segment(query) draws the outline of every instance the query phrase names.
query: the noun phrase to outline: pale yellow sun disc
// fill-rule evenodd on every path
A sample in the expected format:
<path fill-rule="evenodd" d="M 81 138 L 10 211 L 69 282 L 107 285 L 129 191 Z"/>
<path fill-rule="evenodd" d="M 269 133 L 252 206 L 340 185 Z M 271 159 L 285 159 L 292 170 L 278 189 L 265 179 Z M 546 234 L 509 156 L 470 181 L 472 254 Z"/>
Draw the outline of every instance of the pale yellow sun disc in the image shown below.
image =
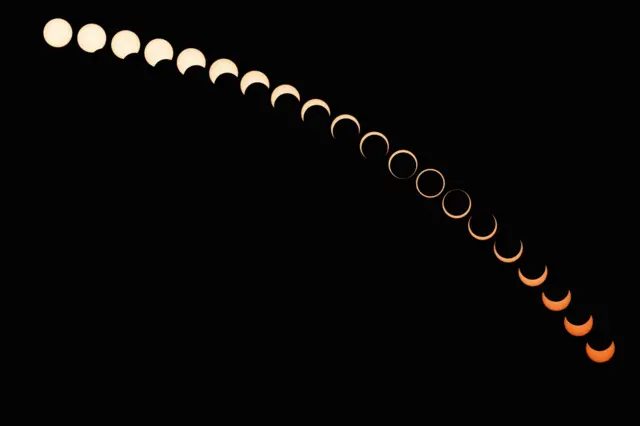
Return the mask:
<path fill-rule="evenodd" d="M 94 53 L 102 48 L 106 45 L 107 37 L 103 28 L 96 24 L 91 23 L 82 27 L 78 33 L 77 38 L 78 43 L 81 49 L 89 53 Z"/>
<path fill-rule="evenodd" d="M 127 30 L 122 30 L 115 35 L 112 40 L 111 45 L 112 50 L 117 57 L 121 59 L 125 59 L 129 54 L 135 54 L 139 53 L 141 47 L 141 43 L 139 38 L 134 32 Z"/>
<path fill-rule="evenodd" d="M 43 34 L 45 41 L 51 46 L 57 48 L 63 47 L 69 44 L 73 36 L 73 31 L 71 25 L 65 20 L 60 18 L 56 18 L 49 21 L 44 27 Z"/>

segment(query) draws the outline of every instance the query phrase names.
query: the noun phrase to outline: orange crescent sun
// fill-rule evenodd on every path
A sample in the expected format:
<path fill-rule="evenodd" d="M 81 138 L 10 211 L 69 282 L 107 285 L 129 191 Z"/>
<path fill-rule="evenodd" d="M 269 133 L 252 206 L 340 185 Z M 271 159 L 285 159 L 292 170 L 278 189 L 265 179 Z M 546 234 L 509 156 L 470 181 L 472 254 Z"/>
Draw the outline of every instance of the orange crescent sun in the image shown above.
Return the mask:
<path fill-rule="evenodd" d="M 577 337 L 581 337 L 586 335 L 592 330 L 593 326 L 593 316 L 590 316 L 588 320 L 584 324 L 580 325 L 576 325 L 570 322 L 566 316 L 564 320 L 564 325 L 567 332 L 573 336 Z"/>
<path fill-rule="evenodd" d="M 593 361 L 597 363 L 605 363 L 609 361 L 613 356 L 615 352 L 615 343 L 612 341 L 610 345 L 607 349 L 600 351 L 593 349 L 587 342 L 586 347 L 586 352 L 588 357 Z"/>
<path fill-rule="evenodd" d="M 548 269 L 546 265 L 544 271 L 540 277 L 532 279 L 525 277 L 521 271 L 519 267 L 518 270 L 518 274 L 520 279 L 522 283 L 530 287 L 535 287 L 539 286 L 545 282 L 548 276 Z"/>
<path fill-rule="evenodd" d="M 468 230 L 471 236 L 476 239 L 480 241 L 486 241 L 492 238 L 497 233 L 498 229 L 498 224 L 495 215 L 492 215 L 494 220 L 494 228 L 491 233 L 485 236 L 481 236 L 476 234 L 472 231 L 471 224 L 471 216 L 469 217 L 468 226 Z"/>
<path fill-rule="evenodd" d="M 446 193 L 442 199 L 442 208 L 445 214 L 449 217 L 453 219 L 459 219 L 463 218 L 468 215 L 471 210 L 472 206 L 472 201 L 470 195 L 465 191 L 461 189 L 452 189 Z M 454 192 L 461 192 L 468 198 L 469 204 L 467 210 L 459 215 L 455 215 L 449 212 L 446 208 L 445 204 L 447 196 Z"/>
<path fill-rule="evenodd" d="M 566 297 L 559 301 L 552 301 L 546 296 L 544 292 L 542 292 L 542 301 L 545 307 L 552 311 L 556 312 L 560 312 L 568 307 L 571 301 L 571 291 L 569 290 Z"/>
<path fill-rule="evenodd" d="M 523 244 L 521 240 L 520 243 L 520 249 L 518 253 L 514 256 L 510 258 L 507 258 L 500 255 L 497 250 L 497 242 L 494 242 L 494 253 L 499 260 L 505 263 L 513 263 L 517 261 L 522 256 L 523 252 Z"/>

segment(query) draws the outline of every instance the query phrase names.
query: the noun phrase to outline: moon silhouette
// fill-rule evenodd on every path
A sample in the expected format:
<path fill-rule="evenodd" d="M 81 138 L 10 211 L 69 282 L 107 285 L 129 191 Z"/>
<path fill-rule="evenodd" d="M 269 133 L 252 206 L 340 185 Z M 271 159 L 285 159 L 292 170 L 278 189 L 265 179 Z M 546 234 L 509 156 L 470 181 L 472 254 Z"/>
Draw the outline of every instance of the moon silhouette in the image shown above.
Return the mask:
<path fill-rule="evenodd" d="M 150 65 L 155 67 L 157 63 L 163 60 L 173 60 L 174 52 L 171 44 L 167 41 L 163 39 L 154 39 L 149 42 L 146 46 L 144 52 L 144 56 L 146 60 Z"/>
<path fill-rule="evenodd" d="M 193 48 L 187 48 L 180 53 L 177 58 L 177 66 L 181 74 L 185 74 L 187 70 L 193 66 L 199 66 L 205 69 L 206 65 L 206 59 L 203 53 L 197 49 Z"/>
<path fill-rule="evenodd" d="M 388 168 L 390 172 L 395 178 L 400 179 L 408 179 L 415 175 L 418 169 L 418 161 L 415 155 L 411 152 L 407 150 L 399 150 L 394 153 L 390 156 L 388 163 Z M 414 171 L 408 176 L 403 177 L 396 175 L 393 171 L 391 165 L 393 160 L 396 156 L 401 154 L 409 155 L 414 161 L 415 165 Z"/>
<path fill-rule="evenodd" d="M 528 278 L 524 276 L 519 267 L 518 270 L 518 274 L 520 279 L 522 283 L 530 287 L 535 287 L 539 286 L 545 282 L 548 276 L 548 269 L 546 265 L 544 271 L 540 277 L 533 279 Z"/>
<path fill-rule="evenodd" d="M 592 330 L 593 326 L 593 316 L 590 315 L 589 319 L 585 323 L 581 325 L 576 325 L 571 323 L 565 315 L 564 324 L 565 328 L 570 335 L 577 337 L 581 337 L 586 335 Z"/>
<path fill-rule="evenodd" d="M 82 27 L 78 33 L 77 37 L 78 43 L 81 49 L 89 53 L 94 53 L 103 48 L 106 44 L 107 37 L 103 28 L 96 24 L 91 23 Z"/>
<path fill-rule="evenodd" d="M 238 78 L 239 73 L 237 66 L 234 62 L 228 59 L 223 58 L 217 60 L 211 65 L 210 69 L 209 74 L 211 80 L 215 85 L 217 78 L 223 74 L 231 74 Z"/>
<path fill-rule="evenodd" d="M 480 236 L 476 234 L 472 231 L 471 224 L 471 216 L 469 217 L 468 226 L 468 230 L 471 236 L 476 239 L 480 241 L 486 241 L 492 238 L 497 233 L 498 229 L 498 224 L 495 215 L 492 215 L 492 216 L 494 220 L 494 228 L 491 233 L 485 236 Z"/>
<path fill-rule="evenodd" d="M 60 48 L 69 44 L 73 36 L 73 30 L 70 24 L 65 20 L 60 18 L 56 18 L 48 21 L 43 30 L 43 35 L 47 44 L 55 48 Z"/>
<path fill-rule="evenodd" d="M 331 134 L 334 139 L 335 139 L 334 130 L 335 126 L 339 121 L 347 119 L 355 123 L 358 129 L 358 134 L 360 134 L 361 129 L 358 120 L 353 116 L 349 114 L 343 114 L 338 116 L 333 120 L 333 121 L 331 125 Z"/>
<path fill-rule="evenodd" d="M 424 197 L 430 199 L 436 198 L 444 192 L 445 186 L 445 179 L 442 173 L 435 169 L 425 169 L 417 175 L 416 182 L 416 187 L 419 194 Z M 428 172 L 432 172 L 438 174 L 442 180 L 442 187 L 439 192 L 433 195 L 426 194 L 420 189 L 419 185 L 419 181 L 422 176 Z"/>
<path fill-rule="evenodd" d="M 499 260 L 505 263 L 513 263 L 517 261 L 522 256 L 523 252 L 523 244 L 521 240 L 520 243 L 520 249 L 518 253 L 514 256 L 510 258 L 504 257 L 499 254 L 497 250 L 497 242 L 494 242 L 494 253 Z M 524 283 L 528 285 L 523 279 L 530 281 L 535 281 L 533 280 L 529 280 L 525 278 L 524 277 L 519 270 L 520 277 L 523 282 Z M 545 274 L 542 275 L 546 275 L 546 267 L 545 269 Z"/>
<path fill-rule="evenodd" d="M 122 30 L 115 35 L 112 40 L 111 45 L 112 50 L 117 57 L 121 59 L 125 59 L 128 55 L 139 52 L 141 47 L 140 39 L 134 32 L 127 30 Z"/>
<path fill-rule="evenodd" d="M 615 343 L 612 341 L 610 345 L 607 349 L 601 351 L 595 350 L 587 343 L 586 346 L 586 352 L 588 357 L 593 361 L 597 363 L 605 363 L 609 361 L 613 356 L 615 352 Z"/>
<path fill-rule="evenodd" d="M 572 292 L 568 291 L 567 296 L 563 299 L 559 301 L 552 301 L 546 296 L 544 292 L 542 292 L 542 301 L 545 307 L 552 311 L 556 312 L 560 312 L 568 307 L 571 301 L 571 293 Z"/>
<path fill-rule="evenodd" d="M 304 117 L 307 110 L 312 107 L 315 106 L 320 106 L 324 108 L 327 112 L 330 117 L 331 114 L 330 109 L 327 103 L 324 101 L 320 99 L 312 99 L 308 101 L 303 105 L 301 113 L 302 121 L 304 121 Z"/>
<path fill-rule="evenodd" d="M 271 96 L 271 102 L 273 107 L 275 107 L 275 104 L 278 98 L 279 97 L 286 94 L 293 95 L 300 102 L 300 95 L 297 89 L 290 85 L 286 84 L 282 84 L 274 89 Z"/>
<path fill-rule="evenodd" d="M 448 216 L 453 219 L 459 219 L 463 218 L 467 215 L 468 215 L 471 210 L 472 206 L 471 198 L 467 192 L 461 189 L 454 189 L 449 191 L 448 191 L 443 198 L 442 202 L 442 206 L 444 213 Z M 453 192 L 461 192 L 465 194 L 469 201 L 469 205 L 466 211 L 459 215 L 454 215 L 448 212 L 446 208 L 445 202 L 448 195 L 452 193 Z"/>
<path fill-rule="evenodd" d="M 366 139 L 372 136 L 379 136 L 385 141 L 386 147 L 385 157 L 389 152 L 390 150 L 390 144 L 386 136 L 381 133 L 376 131 L 373 131 L 368 133 L 363 136 L 360 142 L 360 150 L 361 154 L 365 159 L 367 158 L 363 150 L 363 146 Z"/>
<path fill-rule="evenodd" d="M 269 88 L 270 86 L 269 80 L 265 74 L 259 71 L 253 70 L 255 71 L 250 71 L 245 74 L 242 78 L 240 83 L 240 87 L 243 94 L 246 94 L 246 90 L 247 90 L 249 86 L 255 83 L 260 83 Z"/>

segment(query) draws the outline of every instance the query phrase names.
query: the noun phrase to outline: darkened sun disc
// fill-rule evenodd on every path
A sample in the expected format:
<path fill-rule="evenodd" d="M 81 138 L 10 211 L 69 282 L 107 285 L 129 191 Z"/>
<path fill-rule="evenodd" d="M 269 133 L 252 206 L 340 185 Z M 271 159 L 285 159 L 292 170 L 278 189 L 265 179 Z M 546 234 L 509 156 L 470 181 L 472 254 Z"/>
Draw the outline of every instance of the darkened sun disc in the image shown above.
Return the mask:
<path fill-rule="evenodd" d="M 441 172 L 435 169 L 426 169 L 419 173 L 416 179 L 416 187 L 418 192 L 422 197 L 430 199 L 436 198 L 441 195 L 444 191 L 446 183 L 445 178 Z M 427 194 L 422 191 L 419 186 L 419 181 L 421 177 L 425 174 L 430 172 L 439 175 L 442 181 L 442 186 L 440 190 L 435 194 Z"/>
<path fill-rule="evenodd" d="M 570 322 L 566 316 L 564 319 L 564 325 L 567 332 L 573 336 L 577 337 L 581 337 L 586 335 L 592 330 L 594 321 L 592 316 L 590 315 L 589 319 L 585 323 L 580 325 L 576 325 Z"/>
<path fill-rule="evenodd" d="M 268 88 L 270 88 L 270 84 L 269 80 L 265 74 L 260 71 L 254 70 L 246 73 L 241 79 L 240 84 L 241 92 L 245 95 L 248 87 L 253 84 L 258 83 L 262 84 Z"/>
<path fill-rule="evenodd" d="M 494 242 L 494 253 L 499 260 L 505 263 L 513 263 L 520 259 L 523 253 L 523 244 L 521 240 L 520 242 L 520 249 L 518 253 L 514 256 L 510 258 L 504 257 L 499 254 L 497 250 L 497 242 Z M 523 276 L 519 269 L 519 273 L 522 279 Z M 546 272 L 546 267 L 545 269 L 545 274 Z"/>
<path fill-rule="evenodd" d="M 476 239 L 480 241 L 486 241 L 490 239 L 495 236 L 498 230 L 498 224 L 495 215 L 492 215 L 492 216 L 494 220 L 494 228 L 491 233 L 485 236 L 481 236 L 476 234 L 472 231 L 471 224 L 471 216 L 469 217 L 468 226 L 468 230 L 471 236 Z"/>
<path fill-rule="evenodd" d="M 384 141 L 386 145 L 386 149 L 385 156 L 389 153 L 390 149 L 390 145 L 389 141 L 385 135 L 381 133 L 376 131 L 371 131 L 373 132 L 369 132 L 363 136 L 360 142 L 360 152 L 362 156 L 366 159 L 367 158 L 365 154 L 364 153 L 363 146 L 364 148 L 364 143 L 368 138 L 372 136 L 376 136 L 381 137 Z"/>
<path fill-rule="evenodd" d="M 524 276 L 524 274 L 522 273 L 520 268 L 518 268 L 518 274 L 521 281 L 521 282 L 527 286 L 532 287 L 536 287 L 542 285 L 546 280 L 548 276 L 548 269 L 546 265 L 545 266 L 544 271 L 541 275 L 540 277 L 531 279 Z"/>
<path fill-rule="evenodd" d="M 294 96 L 300 102 L 300 95 L 297 89 L 291 85 L 287 84 L 282 84 L 274 89 L 271 96 L 271 102 L 273 107 L 275 107 L 276 102 L 279 97 L 286 94 Z"/>
<path fill-rule="evenodd" d="M 615 345 L 613 340 L 610 345 L 607 349 L 600 351 L 593 349 L 587 342 L 586 347 L 586 352 L 588 357 L 593 361 L 597 363 L 605 363 L 609 361 L 613 356 L 615 352 Z"/>
<path fill-rule="evenodd" d="M 552 301 L 546 296 L 544 292 L 542 292 L 542 301 L 545 307 L 552 311 L 556 312 L 560 312 L 568 307 L 571 301 L 571 293 L 572 292 L 568 291 L 567 296 L 559 301 Z"/>
<path fill-rule="evenodd" d="M 306 111 L 310 108 L 314 106 L 319 106 L 323 108 L 327 111 L 328 115 L 331 116 L 331 113 L 329 105 L 324 101 L 320 99 L 311 99 L 304 104 L 301 111 L 301 117 L 303 122 L 304 120 Z"/>
<path fill-rule="evenodd" d="M 187 70 L 193 66 L 196 66 L 204 68 L 206 67 L 206 59 L 204 55 L 200 50 L 193 48 L 187 48 L 182 51 L 178 56 L 176 62 L 177 67 L 181 74 L 185 74 Z"/>
<path fill-rule="evenodd" d="M 221 58 L 214 61 L 210 68 L 209 73 L 210 78 L 213 84 L 215 84 L 217 79 L 224 74 L 228 74 L 233 75 L 237 78 L 239 74 L 238 68 L 236 64 L 232 61 L 225 58 Z"/>
<path fill-rule="evenodd" d="M 416 156 L 411 152 L 407 150 L 398 150 L 389 157 L 388 164 L 388 168 L 390 172 L 395 178 L 400 179 L 404 179 L 402 180 L 408 179 L 414 176 L 418 169 L 418 161 Z M 407 176 L 399 176 L 393 171 L 392 166 L 393 159 L 397 156 L 402 154 L 407 155 L 411 157 L 415 163 L 415 167 L 411 174 Z"/>
<path fill-rule="evenodd" d="M 335 140 L 335 136 L 334 131 L 336 125 L 339 121 L 344 120 L 346 119 L 351 121 L 356 124 L 358 130 L 358 134 L 360 134 L 361 128 L 360 129 L 360 124 L 356 118 L 352 115 L 348 114 L 344 114 L 337 116 L 333 121 L 331 125 L 331 135 Z"/>
<path fill-rule="evenodd" d="M 442 202 L 442 209 L 446 215 L 453 219 L 460 219 L 466 217 L 470 212 L 472 207 L 472 203 L 471 198 L 467 192 L 461 189 L 454 189 L 447 192 L 444 196 Z M 467 198 L 469 202 L 467 210 L 462 213 L 458 215 L 451 214 L 446 208 L 446 200 L 449 195 L 454 192 L 462 192 Z"/>

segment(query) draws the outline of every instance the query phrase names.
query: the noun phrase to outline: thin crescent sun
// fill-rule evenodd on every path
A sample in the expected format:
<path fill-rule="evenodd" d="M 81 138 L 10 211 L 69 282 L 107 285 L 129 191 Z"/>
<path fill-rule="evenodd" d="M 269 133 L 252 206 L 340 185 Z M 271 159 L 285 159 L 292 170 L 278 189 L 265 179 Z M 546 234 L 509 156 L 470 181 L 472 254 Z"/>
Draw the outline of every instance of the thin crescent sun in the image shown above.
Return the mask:
<path fill-rule="evenodd" d="M 499 254 L 497 250 L 497 242 L 494 242 L 494 253 L 499 260 L 505 263 L 513 263 L 520 259 L 523 253 L 523 244 L 521 240 L 520 242 L 520 249 L 518 253 L 514 256 L 510 258 L 504 257 Z M 522 280 L 522 275 L 521 278 Z"/>
<path fill-rule="evenodd" d="M 213 62 L 210 68 L 209 75 L 211 80 L 214 85 L 219 76 L 225 74 L 230 74 L 238 77 L 239 73 L 237 65 L 232 61 L 226 58 L 222 58 Z"/>
<path fill-rule="evenodd" d="M 518 274 L 521 281 L 521 282 L 527 286 L 531 287 L 535 287 L 539 286 L 545 282 L 548 276 L 548 269 L 546 265 L 545 266 L 544 271 L 541 275 L 540 277 L 532 279 L 525 277 L 523 273 L 521 271 L 519 267 L 518 270 Z"/>
<path fill-rule="evenodd" d="M 294 96 L 300 102 L 300 95 L 297 89 L 290 85 L 286 84 L 282 84 L 274 89 L 271 96 L 271 103 L 274 108 L 276 102 L 279 97 L 285 94 L 289 94 Z"/>
<path fill-rule="evenodd" d="M 435 169 L 426 169 L 420 172 L 416 178 L 416 188 L 418 192 L 422 197 L 430 199 L 436 198 L 443 193 L 446 185 L 446 182 L 443 174 L 439 171 Z M 419 185 L 419 181 L 423 174 L 427 173 L 432 172 L 438 174 L 442 180 L 442 187 L 439 192 L 433 195 L 426 194 L 420 189 Z"/>
<path fill-rule="evenodd" d="M 304 121 L 304 117 L 307 110 L 312 107 L 315 106 L 319 106 L 325 109 L 330 117 L 331 113 L 331 112 L 328 104 L 324 101 L 320 99 L 311 99 L 304 104 L 302 108 L 301 115 L 302 121 Z"/>
<path fill-rule="evenodd" d="M 388 168 L 390 172 L 395 178 L 400 179 L 408 179 L 415 175 L 418 169 L 418 160 L 416 156 L 410 151 L 406 150 L 398 150 L 389 157 L 388 164 Z M 403 177 L 396 175 L 393 171 L 391 165 L 394 157 L 401 154 L 405 154 L 410 156 L 414 160 L 415 166 L 414 170 L 409 176 Z"/>
<path fill-rule="evenodd" d="M 569 290 L 566 297 L 559 301 L 552 301 L 546 296 L 544 292 L 542 292 L 542 301 L 545 307 L 552 311 L 556 312 L 560 312 L 568 307 L 571 301 L 571 291 Z"/>
<path fill-rule="evenodd" d="M 385 157 L 389 153 L 390 149 L 390 145 L 389 141 L 385 135 L 381 133 L 376 131 L 371 131 L 373 132 L 369 132 L 362 137 L 360 143 L 360 152 L 362 156 L 366 159 L 367 158 L 363 150 L 364 143 L 366 139 L 372 136 L 379 136 L 385 141 L 386 147 Z"/>
<path fill-rule="evenodd" d="M 444 195 L 444 196 L 442 200 L 442 206 L 444 213 L 448 216 L 453 219 L 459 219 L 463 218 L 468 215 L 471 210 L 472 206 L 472 203 L 471 198 L 467 192 L 461 189 L 454 189 L 449 191 Z M 458 215 L 454 215 L 448 212 L 446 208 L 445 202 L 448 195 L 452 193 L 453 192 L 461 192 L 465 194 L 469 201 L 469 205 L 466 211 Z"/>
<path fill-rule="evenodd" d="M 593 316 L 590 315 L 589 319 L 585 323 L 581 325 L 576 325 L 570 322 L 566 316 L 565 316 L 564 320 L 564 324 L 565 328 L 570 335 L 577 337 L 581 337 L 586 335 L 592 330 L 594 321 L 593 320 Z"/>
<path fill-rule="evenodd" d="M 593 361 L 597 363 L 605 363 L 609 361 L 613 356 L 615 352 L 615 343 L 612 341 L 610 345 L 607 349 L 600 351 L 593 349 L 587 342 L 586 347 L 586 352 L 588 357 Z"/>
<path fill-rule="evenodd" d="M 351 121 L 356 124 L 356 125 L 358 129 L 358 134 L 360 134 L 361 128 L 360 129 L 360 124 L 357 119 L 353 116 L 349 114 L 343 114 L 338 116 L 333 120 L 333 121 L 331 125 L 331 134 L 334 139 L 335 139 L 334 130 L 336 124 L 340 121 L 346 119 Z"/>
<path fill-rule="evenodd" d="M 486 241 L 490 239 L 494 236 L 495 236 L 498 230 L 498 224 L 495 215 L 492 215 L 492 216 L 494 220 L 494 228 L 491 233 L 485 236 L 481 236 L 476 234 L 472 231 L 471 224 L 471 216 L 469 217 L 468 226 L 468 230 L 471 236 L 476 239 L 480 241 Z"/>
<path fill-rule="evenodd" d="M 249 86 L 255 83 L 260 83 L 269 88 L 270 84 L 269 80 L 265 74 L 259 71 L 253 70 L 255 71 L 250 71 L 245 74 L 242 78 L 240 82 L 240 87 L 243 94 L 246 94 L 246 90 L 247 90 Z"/>

